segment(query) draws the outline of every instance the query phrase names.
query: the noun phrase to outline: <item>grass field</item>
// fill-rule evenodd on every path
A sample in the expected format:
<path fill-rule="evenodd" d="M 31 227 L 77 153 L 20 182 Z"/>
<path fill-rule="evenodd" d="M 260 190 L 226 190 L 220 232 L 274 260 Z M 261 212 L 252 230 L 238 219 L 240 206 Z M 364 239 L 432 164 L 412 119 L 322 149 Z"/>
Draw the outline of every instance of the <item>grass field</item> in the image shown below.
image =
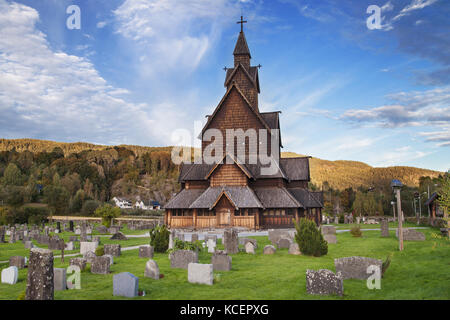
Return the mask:
<path fill-rule="evenodd" d="M 278 250 L 275 255 L 263 255 L 262 250 L 265 245 L 270 244 L 267 237 L 252 237 L 258 240 L 258 248 L 255 255 L 240 253 L 233 255 L 232 270 L 228 272 L 215 272 L 215 282 L 213 286 L 192 284 L 187 281 L 187 270 L 179 269 L 171 269 L 168 254 L 155 254 L 154 258 L 165 278 L 155 280 L 143 277 L 147 259 L 138 257 L 138 250 L 122 251 L 122 256 L 115 258 L 109 275 L 99 275 L 91 274 L 89 268 L 81 274 L 81 290 L 69 290 L 55 292 L 55 299 L 127 299 L 112 296 L 113 274 L 127 271 L 139 277 L 139 287 L 146 292 L 146 296 L 133 298 L 137 300 L 156 300 L 160 299 L 171 300 L 185 299 L 189 300 L 226 299 L 267 299 L 271 300 L 286 299 L 443 299 L 450 300 L 450 241 L 432 236 L 438 233 L 437 229 L 419 230 L 426 234 L 426 242 L 406 242 L 404 251 L 398 252 L 398 241 L 395 236 L 395 231 L 390 231 L 390 238 L 380 238 L 380 231 L 363 231 L 363 238 L 353 238 L 349 232 L 337 234 L 338 244 L 329 244 L 329 253 L 321 258 L 289 255 L 287 249 Z M 305 273 L 307 269 L 328 269 L 335 271 L 334 258 L 353 256 L 365 256 L 384 260 L 389 253 L 393 254 L 391 264 L 382 281 L 380 290 L 369 290 L 366 286 L 366 282 L 361 280 L 344 280 L 344 297 L 328 296 L 312 296 L 306 294 Z M 27 268 L 19 272 L 19 282 L 15 285 L 0 284 L 0 299 L 16 299 L 26 288 Z M 199 256 L 200 263 L 210 263 L 211 254 L 202 251 Z M 59 259 L 55 259 L 55 267 L 68 267 L 69 258 L 63 265 Z M 0 246 L 3 255 L 3 250 L 9 246 L 24 246 L 19 244 Z M 148 238 L 140 238 L 141 243 L 148 243 Z M 121 242 L 122 246 L 132 245 L 126 241 Z"/>

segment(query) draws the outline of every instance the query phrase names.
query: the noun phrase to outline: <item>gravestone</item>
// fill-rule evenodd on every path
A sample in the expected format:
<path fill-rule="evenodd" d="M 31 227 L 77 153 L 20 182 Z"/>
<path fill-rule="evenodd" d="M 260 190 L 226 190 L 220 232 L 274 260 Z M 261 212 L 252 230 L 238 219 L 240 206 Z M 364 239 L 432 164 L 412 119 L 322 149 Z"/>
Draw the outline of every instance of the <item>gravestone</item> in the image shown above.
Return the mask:
<path fill-rule="evenodd" d="M 66 273 L 66 269 L 64 268 L 54 268 L 54 290 L 57 291 L 62 291 L 67 289 Z"/>
<path fill-rule="evenodd" d="M 389 237 L 389 225 L 388 221 L 384 219 L 385 220 L 382 220 L 380 225 L 381 229 L 381 236 L 384 237 Z"/>
<path fill-rule="evenodd" d="M 351 224 L 353 224 L 353 215 L 349 214 L 348 218 L 348 222 Z"/>
<path fill-rule="evenodd" d="M 336 272 L 341 272 L 342 277 L 345 281 L 345 279 L 359 279 L 366 280 L 371 274 L 367 274 L 367 268 L 372 265 L 378 266 L 381 272 L 382 264 L 382 260 L 375 259 L 371 258 L 354 256 L 355 257 L 347 257 L 336 259 L 334 260 Z"/>
<path fill-rule="evenodd" d="M 139 249 L 139 257 L 144 258 L 153 258 L 154 254 L 154 249 L 152 246 L 148 245 L 144 246 L 140 246 Z"/>
<path fill-rule="evenodd" d="M 96 228 L 97 232 L 101 234 L 105 234 L 108 233 L 108 228 L 106 226 L 102 225 L 101 225 Z"/>
<path fill-rule="evenodd" d="M 361 220 L 361 218 L 360 217 L 356 217 L 357 224 L 360 224 Z"/>
<path fill-rule="evenodd" d="M 336 244 L 337 243 L 337 239 L 336 235 L 330 234 L 326 234 L 324 235 L 323 236 L 324 240 L 328 243 Z"/>
<path fill-rule="evenodd" d="M 81 229 L 78 225 L 75 230 L 75 234 L 77 235 L 81 235 L 82 231 L 81 233 Z"/>
<path fill-rule="evenodd" d="M 1 283 L 3 283 L 13 285 L 17 283 L 18 279 L 18 274 L 19 272 L 17 267 L 15 266 L 10 266 L 10 267 L 3 269 L 1 273 Z"/>
<path fill-rule="evenodd" d="M 69 223 L 69 228 L 72 233 L 74 230 L 74 223 L 75 222 L 71 221 Z"/>
<path fill-rule="evenodd" d="M 198 234 L 192 234 L 191 237 L 191 242 L 199 241 L 198 240 Z"/>
<path fill-rule="evenodd" d="M 413 229 L 403 229 L 403 240 L 406 241 L 425 241 L 425 235 L 422 233 Z M 396 236 L 398 239 L 398 228 L 396 231 Z"/>
<path fill-rule="evenodd" d="M 59 222 L 57 222 L 57 225 L 56 230 L 58 230 L 58 232 L 61 232 L 61 223 Z"/>
<path fill-rule="evenodd" d="M 25 257 L 19 256 L 11 256 L 9 260 L 9 266 L 15 266 L 19 269 L 21 269 L 25 268 L 26 262 L 26 261 Z"/>
<path fill-rule="evenodd" d="M 16 242 L 16 232 L 17 231 L 13 230 L 11 231 L 10 232 L 9 239 L 9 243 L 11 243 L 11 244 Z"/>
<path fill-rule="evenodd" d="M 233 228 L 228 228 L 224 230 L 223 240 L 224 242 L 225 251 L 229 254 L 234 254 L 239 252 L 239 248 L 238 235 L 237 231 Z"/>
<path fill-rule="evenodd" d="M 149 259 L 146 264 L 144 276 L 155 280 L 159 280 L 160 276 L 160 273 L 158 265 L 155 260 Z"/>
<path fill-rule="evenodd" d="M 276 252 L 276 248 L 274 246 L 270 245 L 266 245 L 263 250 L 263 254 L 275 254 Z"/>
<path fill-rule="evenodd" d="M 93 242 L 97 242 L 100 246 L 101 242 L 101 237 L 99 236 L 93 236 L 92 239 Z"/>
<path fill-rule="evenodd" d="M 111 240 L 127 240 L 127 238 L 122 232 L 118 232 L 114 234 L 110 239 Z"/>
<path fill-rule="evenodd" d="M 105 254 L 102 256 L 107 257 L 110 259 L 110 266 L 114 264 L 114 257 L 112 255 L 108 254 Z"/>
<path fill-rule="evenodd" d="M 33 241 L 25 241 L 24 245 L 25 249 L 30 249 L 34 247 L 33 243 L 31 242 Z"/>
<path fill-rule="evenodd" d="M 336 216 L 334 219 L 334 223 L 337 224 L 339 224 L 339 217 Z"/>
<path fill-rule="evenodd" d="M 193 251 L 187 250 L 179 250 L 172 252 L 169 256 L 171 264 L 171 268 L 178 268 L 187 269 L 189 263 L 198 263 L 198 253 Z"/>
<path fill-rule="evenodd" d="M 243 238 L 239 238 L 239 244 L 243 245 L 245 246 L 247 242 L 251 242 L 255 248 L 256 250 L 257 246 L 257 240 L 255 239 Z"/>
<path fill-rule="evenodd" d="M 322 225 L 321 228 L 321 232 L 323 235 L 328 234 L 334 234 L 335 236 L 336 232 L 336 227 L 332 226 L 328 226 Z"/>
<path fill-rule="evenodd" d="M 308 294 L 317 295 L 334 295 L 343 296 L 343 279 L 340 273 L 335 274 L 331 271 L 326 269 L 321 269 L 317 271 L 312 270 L 308 269 L 306 272 L 306 290 Z"/>
<path fill-rule="evenodd" d="M 118 226 L 112 226 L 108 229 L 108 233 L 113 234 L 113 235 L 119 232 L 120 231 L 120 227 Z"/>
<path fill-rule="evenodd" d="M 292 243 L 289 248 L 289 249 L 288 253 L 294 255 L 301 255 L 301 254 L 298 243 Z"/>
<path fill-rule="evenodd" d="M 344 224 L 348 224 L 349 222 L 348 216 L 346 215 L 344 215 Z"/>
<path fill-rule="evenodd" d="M 248 254 L 255 254 L 255 249 L 254 245 L 250 242 L 247 242 L 245 245 L 245 252 Z"/>
<path fill-rule="evenodd" d="M 78 241 L 78 237 L 76 236 L 70 236 L 69 239 L 70 242 L 77 242 Z"/>
<path fill-rule="evenodd" d="M 110 271 L 110 258 L 105 256 L 99 256 L 101 257 L 97 257 L 93 258 L 91 265 L 91 273 L 96 274 L 108 274 Z"/>
<path fill-rule="evenodd" d="M 215 251 L 216 245 L 216 241 L 212 240 L 214 239 L 209 238 L 207 242 L 208 252 L 209 253 L 214 253 Z"/>
<path fill-rule="evenodd" d="M 65 250 L 69 251 L 74 250 L 75 250 L 74 242 L 67 242 L 69 243 L 65 244 Z"/>
<path fill-rule="evenodd" d="M 173 249 L 174 245 L 174 232 L 171 232 L 169 236 L 169 243 L 168 247 L 169 251 L 171 249 Z"/>
<path fill-rule="evenodd" d="M 87 261 L 85 258 L 71 258 L 70 261 L 69 265 L 71 265 L 78 266 L 82 272 L 86 267 Z"/>
<path fill-rule="evenodd" d="M 290 239 L 285 237 L 280 237 L 277 243 L 277 245 L 278 249 L 287 248 L 289 248 L 291 244 L 292 243 Z"/>
<path fill-rule="evenodd" d="M 224 251 L 217 251 L 212 255 L 211 260 L 211 264 L 213 265 L 213 269 L 219 271 L 230 271 L 232 266 L 232 257 L 227 255 Z"/>
<path fill-rule="evenodd" d="M 132 274 L 128 272 L 125 272 L 114 275 L 113 280 L 113 296 L 120 296 L 132 298 L 138 296 L 138 291 L 139 281 L 137 277 Z"/>
<path fill-rule="evenodd" d="M 97 257 L 95 253 L 91 251 L 87 251 L 83 256 L 84 259 L 86 259 L 87 263 L 91 263 L 92 264 L 94 259 Z"/>
<path fill-rule="evenodd" d="M 278 242 L 280 238 L 284 238 L 293 239 L 294 234 L 288 231 L 284 230 L 270 230 L 269 229 L 268 234 L 269 241 L 271 241 L 273 245 L 277 245 Z"/>
<path fill-rule="evenodd" d="M 105 254 L 109 254 L 113 256 L 114 257 L 119 257 L 121 254 L 121 245 L 119 244 L 105 244 L 104 247 L 104 252 Z"/>
<path fill-rule="evenodd" d="M 188 268 L 188 282 L 192 283 L 201 284 L 212 285 L 213 283 L 213 266 L 214 265 L 210 264 L 189 263 Z"/>
<path fill-rule="evenodd" d="M 84 242 L 80 242 L 80 253 L 83 255 L 90 251 L 93 252 L 95 252 L 98 246 L 98 243 L 96 242 L 86 242 L 82 241 Z"/>
<path fill-rule="evenodd" d="M 30 258 L 28 270 L 26 293 L 26 300 L 53 300 L 54 296 L 54 284 L 53 261 L 53 251 L 46 249 L 42 249 L 34 248 L 30 250 Z"/>

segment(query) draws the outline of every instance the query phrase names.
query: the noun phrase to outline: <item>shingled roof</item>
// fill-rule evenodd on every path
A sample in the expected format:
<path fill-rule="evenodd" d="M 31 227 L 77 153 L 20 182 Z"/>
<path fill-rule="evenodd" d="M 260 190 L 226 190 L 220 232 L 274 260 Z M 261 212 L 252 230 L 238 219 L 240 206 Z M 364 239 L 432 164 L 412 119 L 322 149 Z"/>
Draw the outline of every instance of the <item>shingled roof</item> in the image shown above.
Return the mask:
<path fill-rule="evenodd" d="M 302 204 L 304 208 L 320 208 L 323 206 L 322 205 L 311 192 L 306 189 L 300 188 L 291 188 L 287 189 L 295 198 L 298 202 Z"/>
<path fill-rule="evenodd" d="M 249 55 L 251 59 L 251 56 L 250 51 L 246 40 L 244 32 L 241 31 L 239 34 L 237 42 L 234 50 L 233 55 Z"/>
<path fill-rule="evenodd" d="M 232 78 L 239 68 L 241 68 L 251 81 L 256 87 L 258 91 L 258 93 L 260 92 L 260 88 L 258 74 L 258 67 L 251 66 L 248 70 L 243 66 L 239 63 L 238 67 L 232 68 L 228 68 L 226 74 L 224 85 L 226 87 L 227 87 Z"/>
<path fill-rule="evenodd" d="M 164 207 L 166 209 L 184 209 L 189 208 L 194 201 L 206 190 L 204 189 L 182 189 L 179 193 L 172 198 Z"/>
<path fill-rule="evenodd" d="M 296 158 L 280 158 L 280 165 L 285 174 L 288 178 L 288 180 L 293 181 L 310 181 L 309 157 L 300 157 Z"/>
<path fill-rule="evenodd" d="M 265 188 L 255 188 L 254 190 L 259 199 L 265 208 L 292 208 L 305 207 L 297 201 L 293 195 L 288 192 L 285 188 L 275 187 L 267 187 Z"/>
<path fill-rule="evenodd" d="M 225 186 L 223 187 L 211 187 L 207 189 L 200 195 L 196 201 L 191 204 L 190 208 L 197 208 L 212 209 L 222 195 L 223 193 L 230 199 L 237 209 L 242 208 L 263 208 L 263 206 L 256 196 L 254 192 L 248 187 Z"/>

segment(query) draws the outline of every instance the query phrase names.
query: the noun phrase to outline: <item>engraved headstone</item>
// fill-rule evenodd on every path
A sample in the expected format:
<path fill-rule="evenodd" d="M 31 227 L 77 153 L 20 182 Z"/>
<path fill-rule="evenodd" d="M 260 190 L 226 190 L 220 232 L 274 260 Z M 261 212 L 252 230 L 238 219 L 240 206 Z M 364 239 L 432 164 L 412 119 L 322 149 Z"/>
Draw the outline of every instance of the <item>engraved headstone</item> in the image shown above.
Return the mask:
<path fill-rule="evenodd" d="M 138 291 L 139 281 L 137 277 L 132 274 L 128 272 L 124 272 L 119 274 L 114 275 L 113 280 L 113 296 L 120 296 L 132 298 L 138 295 Z"/>
<path fill-rule="evenodd" d="M 26 300 L 53 300 L 54 296 L 54 284 L 53 261 L 53 251 L 46 249 L 42 249 L 34 248 L 30 250 L 30 259 L 29 263 L 26 293 Z"/>
<path fill-rule="evenodd" d="M 214 265 L 210 264 L 189 263 L 188 268 L 188 281 L 191 283 L 213 285 L 213 266 Z"/>
<path fill-rule="evenodd" d="M 157 280 L 160 278 L 160 273 L 158 265 L 155 260 L 149 259 L 146 264 L 144 276 L 152 279 Z"/>

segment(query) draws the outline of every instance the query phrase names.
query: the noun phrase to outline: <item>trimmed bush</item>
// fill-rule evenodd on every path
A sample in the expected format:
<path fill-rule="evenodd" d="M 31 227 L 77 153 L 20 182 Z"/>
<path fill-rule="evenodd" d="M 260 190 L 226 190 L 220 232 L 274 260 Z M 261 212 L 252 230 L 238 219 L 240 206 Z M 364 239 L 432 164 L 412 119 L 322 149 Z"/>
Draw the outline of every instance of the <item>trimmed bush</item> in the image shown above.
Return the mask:
<path fill-rule="evenodd" d="M 362 236 L 362 232 L 360 227 L 358 226 L 354 226 L 350 231 L 350 232 L 353 236 L 354 237 L 360 237 Z"/>
<path fill-rule="evenodd" d="M 327 254 L 328 250 L 328 245 L 323 236 L 317 227 L 314 221 L 308 219 L 302 218 L 299 222 L 295 222 L 295 226 L 296 230 L 295 240 L 299 246 L 300 252 L 305 255 L 310 255 L 318 257 Z"/>
<path fill-rule="evenodd" d="M 198 240 L 194 242 L 184 241 L 177 239 L 175 239 L 174 242 L 174 248 L 169 250 L 169 253 L 174 251 L 181 250 L 185 250 L 200 251 L 203 249 L 202 242 Z"/>
<path fill-rule="evenodd" d="M 154 247 L 154 251 L 159 253 L 163 253 L 167 251 L 168 250 L 170 233 L 166 226 L 162 225 L 163 226 L 157 226 L 150 230 L 150 245 Z"/>
<path fill-rule="evenodd" d="M 96 256 L 103 256 L 104 254 L 104 247 L 102 246 L 98 246 L 100 247 L 97 247 L 95 252 Z"/>

